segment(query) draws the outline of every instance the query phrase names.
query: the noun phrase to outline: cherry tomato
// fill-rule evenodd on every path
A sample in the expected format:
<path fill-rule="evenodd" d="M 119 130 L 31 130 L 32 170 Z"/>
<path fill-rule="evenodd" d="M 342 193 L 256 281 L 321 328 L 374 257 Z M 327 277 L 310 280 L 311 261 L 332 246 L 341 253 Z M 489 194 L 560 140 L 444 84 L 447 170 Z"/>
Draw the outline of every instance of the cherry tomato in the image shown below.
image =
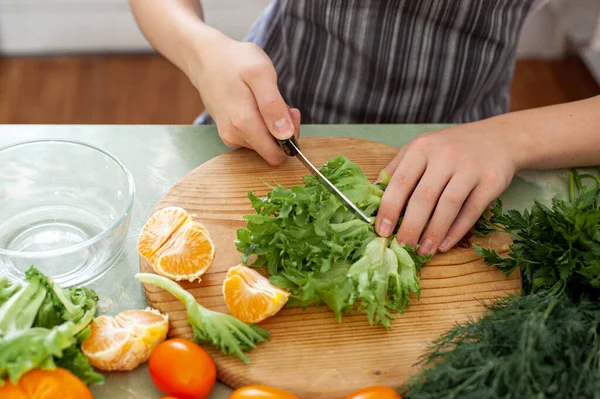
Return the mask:
<path fill-rule="evenodd" d="M 150 374 L 154 383 L 163 394 L 175 397 L 179 399 L 208 399 L 216 381 L 216 367 L 210 355 L 200 346 L 189 340 L 176 338 L 163 341 L 154 349 L 150 357 L 148 365 Z"/>
<path fill-rule="evenodd" d="M 373 386 L 364 388 L 353 393 L 346 397 L 345 399 L 402 399 L 400 395 L 396 391 L 391 388 L 383 386 Z"/>
<path fill-rule="evenodd" d="M 295 395 L 283 390 L 277 388 L 259 385 L 247 385 L 249 386 L 242 387 L 234 391 L 229 397 L 229 399 L 300 399 Z"/>

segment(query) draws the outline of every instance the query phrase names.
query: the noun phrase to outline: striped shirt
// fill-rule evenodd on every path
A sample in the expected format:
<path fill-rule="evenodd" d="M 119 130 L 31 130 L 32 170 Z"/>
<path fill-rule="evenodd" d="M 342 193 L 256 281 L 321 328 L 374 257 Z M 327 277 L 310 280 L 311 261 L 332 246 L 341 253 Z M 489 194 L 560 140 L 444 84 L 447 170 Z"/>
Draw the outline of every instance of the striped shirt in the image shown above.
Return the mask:
<path fill-rule="evenodd" d="M 277 71 L 279 90 L 289 106 L 301 109 L 302 123 L 465 123 L 508 112 L 510 104 L 510 89 L 519 37 L 524 21 L 534 7 L 541 5 L 534 0 L 274 0 L 264 11 L 252 28 L 246 40 L 256 43 L 269 55 Z M 198 124 L 214 123 L 206 111 L 196 120 Z"/>

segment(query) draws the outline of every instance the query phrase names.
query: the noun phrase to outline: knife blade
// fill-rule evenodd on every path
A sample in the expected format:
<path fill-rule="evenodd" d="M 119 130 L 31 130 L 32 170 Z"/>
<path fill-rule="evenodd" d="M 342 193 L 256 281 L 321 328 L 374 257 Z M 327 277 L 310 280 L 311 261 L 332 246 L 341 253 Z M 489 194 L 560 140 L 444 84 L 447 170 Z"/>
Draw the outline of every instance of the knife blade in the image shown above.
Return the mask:
<path fill-rule="evenodd" d="M 302 152 L 299 147 L 295 137 L 291 137 L 290 139 L 282 140 L 277 139 L 278 144 L 288 156 L 297 158 L 308 170 L 314 176 L 334 195 L 349 209 L 355 213 L 360 218 L 368 224 L 373 224 L 372 220 L 366 215 L 350 200 L 332 183 L 314 166 Z"/>

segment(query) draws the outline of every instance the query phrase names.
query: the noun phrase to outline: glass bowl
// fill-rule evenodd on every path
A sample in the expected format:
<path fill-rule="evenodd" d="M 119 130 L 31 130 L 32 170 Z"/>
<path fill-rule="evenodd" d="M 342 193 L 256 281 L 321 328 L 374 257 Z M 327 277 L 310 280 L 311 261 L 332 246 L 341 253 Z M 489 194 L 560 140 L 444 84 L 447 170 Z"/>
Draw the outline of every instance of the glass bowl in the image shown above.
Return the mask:
<path fill-rule="evenodd" d="M 116 158 L 103 150 L 82 142 L 52 139 L 23 142 L 0 148 L 0 274 L 17 281 L 23 279 L 28 268 L 34 266 L 63 286 L 83 285 L 92 282 L 108 271 L 122 255 L 130 222 L 135 190 L 133 178 L 125 166 Z"/>

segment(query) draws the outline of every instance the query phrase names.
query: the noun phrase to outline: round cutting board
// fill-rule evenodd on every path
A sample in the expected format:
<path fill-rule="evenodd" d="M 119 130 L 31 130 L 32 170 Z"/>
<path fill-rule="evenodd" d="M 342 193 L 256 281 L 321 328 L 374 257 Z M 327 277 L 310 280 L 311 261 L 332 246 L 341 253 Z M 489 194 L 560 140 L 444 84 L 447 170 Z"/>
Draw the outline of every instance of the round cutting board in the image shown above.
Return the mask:
<path fill-rule="evenodd" d="M 444 254 L 438 254 L 422 269 L 420 302 L 414 297 L 410 308 L 395 320 L 391 329 L 369 325 L 366 315 L 359 313 L 346 315 L 340 325 L 328 307 L 286 308 L 259 325 L 270 331 L 272 338 L 248 354 L 251 363 L 247 365 L 235 357 L 223 355 L 208 344 L 203 345 L 217 364 L 219 379 L 234 388 L 250 384 L 264 384 L 289 390 L 303 399 L 340 399 L 358 389 L 372 385 L 384 385 L 398 388 L 419 369 L 415 365 L 433 340 L 456 323 L 481 314 L 484 310 L 481 301 L 520 292 L 520 278 L 517 272 L 509 277 L 485 264 L 470 248 L 458 248 Z M 236 229 L 245 226 L 243 215 L 254 212 L 247 197 L 248 189 L 261 197 L 269 191 L 265 184 L 299 185 L 307 171 L 297 159 L 289 158 L 281 166 L 271 167 L 254 152 L 243 148 L 219 156 L 196 168 L 177 183 L 156 206 L 155 210 L 168 206 L 181 206 L 207 227 L 216 245 L 216 256 L 212 266 L 198 283 L 181 282 L 182 287 L 190 291 L 203 306 L 221 312 L 228 312 L 222 293 L 222 284 L 228 268 L 241 263 L 241 255 L 235 248 Z M 318 167 L 334 156 L 342 154 L 360 166 L 372 182 L 397 152 L 396 148 L 366 140 L 347 138 L 321 137 L 317 138 L 302 138 L 298 143 L 309 159 Z M 168 314 L 171 322 L 169 336 L 192 339 L 192 331 L 188 325 L 184 306 L 170 294 L 151 285 L 144 285 L 149 305 Z M 481 245 L 505 251 L 511 240 L 505 235 L 494 235 L 477 241 Z M 141 259 L 140 271 L 153 272 L 145 260 Z"/>

